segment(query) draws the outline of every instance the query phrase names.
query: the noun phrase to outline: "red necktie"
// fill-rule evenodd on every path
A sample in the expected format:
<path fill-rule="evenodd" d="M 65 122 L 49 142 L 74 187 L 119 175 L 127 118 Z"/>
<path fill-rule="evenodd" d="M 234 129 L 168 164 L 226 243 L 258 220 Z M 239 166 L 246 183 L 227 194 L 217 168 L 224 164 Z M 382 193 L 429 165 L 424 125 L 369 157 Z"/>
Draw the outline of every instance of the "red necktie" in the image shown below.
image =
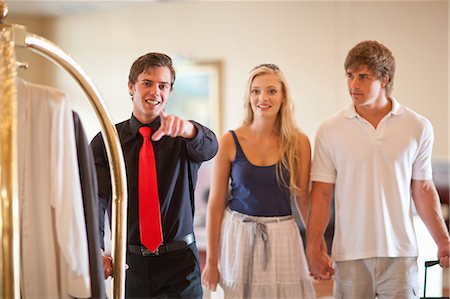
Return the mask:
<path fill-rule="evenodd" d="M 138 130 L 143 137 L 143 143 L 139 155 L 138 178 L 139 217 L 141 242 L 149 251 L 154 252 L 159 246 L 163 240 L 161 223 L 160 208 L 158 190 L 156 169 L 154 153 L 153 147 L 150 138 L 152 128 L 143 126 Z"/>

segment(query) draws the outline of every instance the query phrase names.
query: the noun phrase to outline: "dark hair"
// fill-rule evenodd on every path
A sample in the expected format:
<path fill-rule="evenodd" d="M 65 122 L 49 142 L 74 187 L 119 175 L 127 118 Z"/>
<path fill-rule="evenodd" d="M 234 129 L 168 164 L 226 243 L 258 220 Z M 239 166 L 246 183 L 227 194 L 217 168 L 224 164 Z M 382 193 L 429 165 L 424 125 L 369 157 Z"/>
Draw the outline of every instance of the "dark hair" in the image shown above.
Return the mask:
<path fill-rule="evenodd" d="M 382 80 L 386 75 L 389 76 L 389 80 L 386 86 L 386 94 L 389 96 L 392 90 L 395 71 L 395 60 L 391 51 L 384 45 L 376 41 L 363 41 L 354 46 L 349 52 L 344 63 L 345 71 L 349 68 L 357 68 L 366 65 L 377 77 L 377 78 Z"/>
<path fill-rule="evenodd" d="M 176 74 L 175 70 L 173 66 L 172 59 L 167 55 L 162 53 L 152 52 L 141 56 L 133 62 L 132 66 L 131 66 L 128 79 L 131 84 L 135 84 L 139 75 L 144 72 L 150 69 L 158 67 L 168 67 L 171 73 L 171 91 L 175 82 Z"/>

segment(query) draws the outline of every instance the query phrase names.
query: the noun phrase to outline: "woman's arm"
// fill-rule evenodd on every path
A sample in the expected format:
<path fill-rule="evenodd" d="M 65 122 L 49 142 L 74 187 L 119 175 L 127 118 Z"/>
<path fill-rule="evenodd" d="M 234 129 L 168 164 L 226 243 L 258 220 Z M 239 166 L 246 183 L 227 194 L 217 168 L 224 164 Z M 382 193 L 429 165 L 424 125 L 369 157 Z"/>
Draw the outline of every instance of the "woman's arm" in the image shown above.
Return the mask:
<path fill-rule="evenodd" d="M 204 286 L 214 291 L 219 281 L 218 263 L 219 245 L 222 220 L 224 211 L 226 207 L 229 180 L 230 176 L 231 163 L 235 155 L 235 148 L 231 133 L 226 133 L 219 142 L 219 148 L 218 153 L 214 159 L 212 171 L 211 186 L 207 209 L 206 222 L 207 241 L 206 264 L 202 274 L 202 282 Z"/>
<path fill-rule="evenodd" d="M 310 177 L 311 155 L 311 148 L 310 143 L 308 137 L 304 134 L 299 132 L 298 137 L 298 146 L 300 150 L 300 158 L 298 167 L 299 175 L 298 181 L 298 185 L 301 189 L 301 193 L 295 197 L 296 201 L 297 208 L 305 227 L 308 220 L 309 214 L 310 203 L 309 198 L 309 183 Z"/>

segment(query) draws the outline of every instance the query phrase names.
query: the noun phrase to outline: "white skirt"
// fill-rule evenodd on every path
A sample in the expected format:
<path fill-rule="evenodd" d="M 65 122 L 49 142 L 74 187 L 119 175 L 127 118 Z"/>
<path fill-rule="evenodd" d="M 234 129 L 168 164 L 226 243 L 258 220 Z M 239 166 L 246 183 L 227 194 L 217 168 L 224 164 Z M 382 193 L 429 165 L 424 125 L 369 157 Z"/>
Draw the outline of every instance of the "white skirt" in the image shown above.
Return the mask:
<path fill-rule="evenodd" d="M 316 298 L 315 293 L 309 273 L 301 237 L 296 222 L 292 216 L 282 217 L 258 217 L 246 215 L 227 209 L 222 223 L 220 247 L 219 270 L 221 274 L 220 283 L 224 290 L 225 298 L 268 298 L 272 299 L 279 298 Z"/>

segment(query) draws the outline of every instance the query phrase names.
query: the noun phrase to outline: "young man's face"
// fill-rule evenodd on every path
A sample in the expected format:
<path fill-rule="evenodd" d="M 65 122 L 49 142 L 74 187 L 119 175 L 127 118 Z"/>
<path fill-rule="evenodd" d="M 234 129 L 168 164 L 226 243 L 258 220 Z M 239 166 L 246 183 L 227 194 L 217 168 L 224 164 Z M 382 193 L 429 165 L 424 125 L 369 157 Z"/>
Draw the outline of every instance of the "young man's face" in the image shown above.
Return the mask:
<path fill-rule="evenodd" d="M 356 107 L 363 106 L 374 105 L 383 100 L 384 100 L 385 96 L 386 79 L 380 80 L 376 76 L 368 67 L 363 65 L 358 68 L 354 68 L 350 67 L 346 70 L 347 78 L 347 83 L 349 92 L 352 98 L 353 102 Z"/>
<path fill-rule="evenodd" d="M 171 91 L 171 74 L 168 67 L 156 67 L 143 72 L 138 77 L 134 85 L 128 82 L 129 93 L 133 95 L 133 115 L 141 122 L 145 124 L 152 122 L 163 110 L 169 98 Z"/>

